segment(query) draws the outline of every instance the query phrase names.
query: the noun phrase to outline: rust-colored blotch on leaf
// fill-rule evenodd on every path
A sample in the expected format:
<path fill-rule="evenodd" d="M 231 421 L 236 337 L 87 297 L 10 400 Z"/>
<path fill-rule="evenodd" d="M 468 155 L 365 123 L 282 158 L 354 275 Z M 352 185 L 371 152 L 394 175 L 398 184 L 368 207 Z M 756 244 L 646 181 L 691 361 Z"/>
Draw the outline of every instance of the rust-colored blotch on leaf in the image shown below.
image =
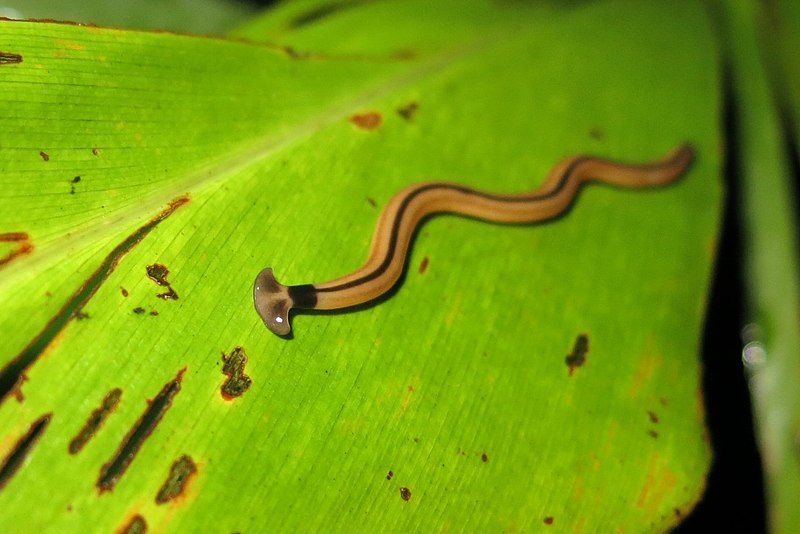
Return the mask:
<path fill-rule="evenodd" d="M 349 120 L 354 125 L 362 129 L 369 130 L 373 130 L 378 128 L 382 121 L 382 116 L 377 112 L 371 111 L 373 112 L 366 112 L 352 115 Z"/>

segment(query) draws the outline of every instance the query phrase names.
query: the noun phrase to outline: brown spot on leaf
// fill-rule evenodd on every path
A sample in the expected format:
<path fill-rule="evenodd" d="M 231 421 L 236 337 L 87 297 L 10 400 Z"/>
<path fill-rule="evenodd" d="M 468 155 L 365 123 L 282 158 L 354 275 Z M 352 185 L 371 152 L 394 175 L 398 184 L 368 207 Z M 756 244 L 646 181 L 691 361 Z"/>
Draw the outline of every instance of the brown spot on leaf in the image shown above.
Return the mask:
<path fill-rule="evenodd" d="M 543 523 L 546 525 L 552 525 L 554 522 L 554 517 L 550 516 L 548 516 L 543 519 Z"/>
<path fill-rule="evenodd" d="M 52 412 L 42 416 L 31 424 L 28 430 L 16 443 L 5 457 L 0 464 L 0 490 L 1 492 L 25 461 L 32 449 L 36 444 L 47 427 L 52 417 Z"/>
<path fill-rule="evenodd" d="M 659 435 L 658 432 L 657 432 L 653 430 L 649 430 L 647 433 L 649 436 L 655 439 L 657 439 Z"/>
<path fill-rule="evenodd" d="M 376 202 L 373 198 L 369 197 L 367 197 L 367 200 L 370 205 L 374 208 L 377 207 L 377 203 Z"/>
<path fill-rule="evenodd" d="M 659 419 L 658 415 L 654 412 L 652 411 L 647 411 L 647 412 L 650 422 L 655 424 L 659 423 Z"/>
<path fill-rule="evenodd" d="M 49 154 L 43 151 L 40 151 L 39 154 L 42 159 L 42 160 L 46 162 L 50 160 L 50 158 Z"/>
<path fill-rule="evenodd" d="M 181 388 L 181 384 L 186 368 L 183 368 L 177 373 L 176 377 L 165 384 L 153 400 L 148 402 L 148 407 L 122 440 L 116 453 L 101 469 L 97 485 L 101 493 L 112 490 L 128 468 L 138 453 L 145 440 L 149 437 L 163 417 L 167 410 L 171 407 L 173 398 L 178 394 Z"/>
<path fill-rule="evenodd" d="M 489 458 L 487 454 L 487 453 L 483 452 L 481 456 L 481 460 L 485 463 L 487 463 L 489 462 Z"/>
<path fill-rule="evenodd" d="M 23 60 L 23 56 L 15 53 L 7 52 L 0 51 L 0 66 L 4 65 L 15 64 L 20 64 Z"/>
<path fill-rule="evenodd" d="M 163 300 L 176 300 L 180 298 L 172 286 L 169 286 L 167 291 L 163 293 L 160 293 L 155 296 Z"/>
<path fill-rule="evenodd" d="M 149 313 L 150 316 L 158 316 L 159 314 L 159 312 L 155 310 L 151 310 Z"/>
<path fill-rule="evenodd" d="M 249 388 L 252 382 L 251 378 L 244 373 L 245 365 L 247 361 L 246 353 L 242 347 L 235 347 L 229 356 L 222 352 L 222 359 L 224 363 L 222 372 L 229 377 L 221 387 L 221 393 L 223 398 L 227 400 L 231 400 L 244 394 Z"/>
<path fill-rule="evenodd" d="M 352 115 L 349 119 L 351 123 L 360 128 L 366 130 L 373 130 L 379 127 L 382 121 L 382 116 L 377 112 L 371 111 Z"/>
<path fill-rule="evenodd" d="M 132 517 L 130 521 L 118 530 L 119 534 L 144 534 L 147 530 L 147 524 L 144 518 L 141 515 L 137 514 Z"/>
<path fill-rule="evenodd" d="M 423 274 L 427 269 L 429 263 L 429 259 L 426 255 L 426 257 L 423 257 L 418 270 L 420 274 Z"/>
<path fill-rule="evenodd" d="M 565 357 L 565 361 L 569 369 L 569 376 L 572 376 L 575 369 L 582 366 L 586 361 L 586 356 L 589 350 L 589 339 L 587 334 L 579 334 L 576 339 L 571 353 Z"/>
<path fill-rule="evenodd" d="M 127 298 L 129 295 L 129 293 L 127 289 L 123 287 L 120 288 L 122 296 Z"/>
<path fill-rule="evenodd" d="M 401 487 L 400 490 L 400 494 L 401 498 L 405 501 L 409 501 L 412 495 L 412 494 L 409 488 L 405 487 Z"/>
<path fill-rule="evenodd" d="M 390 480 L 393 478 L 394 474 L 392 470 L 389 470 L 386 476 L 386 480 Z"/>
<path fill-rule="evenodd" d="M 604 139 L 605 135 L 603 131 L 601 129 L 597 128 L 592 128 L 589 133 L 592 138 L 598 141 L 602 141 Z"/>
<path fill-rule="evenodd" d="M 91 151 L 92 155 L 97 156 L 100 154 L 100 149 L 95 147 L 96 148 L 92 148 Z"/>
<path fill-rule="evenodd" d="M 408 121 L 412 121 L 416 113 L 420 106 L 415 102 L 411 102 L 397 109 L 398 114 L 404 119 Z"/>
<path fill-rule="evenodd" d="M 146 272 L 148 277 L 160 286 L 167 287 L 171 284 L 166 280 L 169 273 L 169 269 L 164 265 L 156 263 L 146 267 Z"/>
<path fill-rule="evenodd" d="M 167 291 L 156 295 L 159 298 L 166 300 L 176 300 L 180 297 L 167 280 L 167 276 L 169 275 L 169 269 L 164 265 L 156 263 L 146 267 L 147 276 L 157 284 L 163 287 L 167 287 Z"/>
<path fill-rule="evenodd" d="M 137 307 L 133 309 L 133 313 L 134 313 L 138 315 L 144 314 L 146 310 L 144 308 L 140 307 Z"/>
<path fill-rule="evenodd" d="M 93 410 L 86 422 L 77 435 L 73 438 L 69 444 L 68 450 L 70 454 L 77 454 L 96 433 L 102 426 L 107 418 L 116 408 L 120 400 L 122 393 L 121 388 L 115 388 L 107 393 L 99 407 Z"/>
<path fill-rule="evenodd" d="M 170 469 L 170 473 L 162 486 L 159 490 L 155 500 L 156 504 L 163 504 L 175 499 L 183 493 L 188 482 L 197 472 L 197 466 L 190 456 L 185 454 L 176 459 L 173 463 Z"/>
<path fill-rule="evenodd" d="M 75 311 L 84 307 L 114 270 L 121 259 L 164 220 L 180 207 L 189 202 L 188 196 L 181 196 L 170 202 L 169 206 L 126 238 L 109 253 L 94 272 L 78 286 L 76 290 L 37 335 L 24 347 L 20 353 L 0 370 L 0 404 L 18 386 L 24 373 L 63 330 L 73 317 Z"/>

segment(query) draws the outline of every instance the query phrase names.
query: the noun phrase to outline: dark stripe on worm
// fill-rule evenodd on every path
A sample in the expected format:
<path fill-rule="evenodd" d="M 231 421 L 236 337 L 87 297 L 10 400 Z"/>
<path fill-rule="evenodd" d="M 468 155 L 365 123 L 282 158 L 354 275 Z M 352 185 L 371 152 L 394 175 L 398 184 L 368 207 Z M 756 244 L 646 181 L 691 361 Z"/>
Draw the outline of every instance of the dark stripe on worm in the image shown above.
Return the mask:
<path fill-rule="evenodd" d="M 431 184 L 422 186 L 410 193 L 402 202 L 392 228 L 388 252 L 379 266 L 368 274 L 358 279 L 334 286 L 316 289 L 319 293 L 338 291 L 359 285 L 372 280 L 385 273 L 395 257 L 399 235 L 399 230 L 405 218 L 409 205 L 418 197 L 424 193 L 436 190 L 448 190 L 486 199 L 513 203 L 543 200 L 557 196 L 564 188 L 574 171 L 587 158 L 580 158 L 572 163 L 565 171 L 556 188 L 546 194 L 533 194 L 529 196 L 507 198 L 503 196 L 474 190 L 465 186 L 461 186 L 454 184 Z M 304 307 L 297 303 L 296 307 Z M 290 296 L 292 287 L 290 285 Z"/>

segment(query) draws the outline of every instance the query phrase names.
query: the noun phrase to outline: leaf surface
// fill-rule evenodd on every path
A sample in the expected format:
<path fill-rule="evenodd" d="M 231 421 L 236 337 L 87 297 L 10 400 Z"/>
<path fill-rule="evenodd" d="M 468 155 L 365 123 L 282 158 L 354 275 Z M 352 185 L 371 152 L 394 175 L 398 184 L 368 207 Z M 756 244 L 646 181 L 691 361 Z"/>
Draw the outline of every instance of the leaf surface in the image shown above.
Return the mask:
<path fill-rule="evenodd" d="M 1 244 L 12 257 L 0 269 L 1 456 L 30 445 L 0 491 L 1 522 L 42 530 L 117 529 L 138 517 L 155 530 L 275 531 L 320 530 L 530 530 L 539 526 L 570 530 L 663 530 L 689 511 L 701 493 L 710 457 L 704 431 L 697 353 L 719 213 L 718 75 L 711 33 L 703 10 L 690 3 L 605 1 L 558 7 L 482 2 L 374 2 L 310 17 L 321 4 L 287 3 L 239 32 L 249 42 L 38 23 L 0 22 L 0 50 L 23 59 L 0 64 L 5 113 L 0 118 L 0 232 L 21 237 Z M 432 218 L 419 231 L 399 290 L 375 305 L 350 312 L 297 314 L 290 341 L 269 334 L 252 308 L 252 283 L 260 269 L 270 265 L 284 283 L 321 282 L 353 270 L 364 260 L 378 211 L 396 191 L 415 181 L 448 180 L 503 193 L 535 188 L 557 161 L 578 152 L 631 161 L 654 160 L 684 141 L 692 142 L 699 156 L 689 174 L 675 187 L 635 191 L 590 185 L 567 216 L 536 226 L 501 226 L 450 216 Z M 70 455 L 69 444 L 118 387 L 119 401 L 80 451 Z M 564 360 L 581 334 L 589 339 L 587 362 L 571 372 Z M 160 299 L 168 289 L 147 276 L 153 265 L 164 265 L 177 299 Z M 241 396 L 222 395 L 230 376 L 236 381 Z M 176 484 L 183 488 L 174 499 L 158 502 Z M 380 117 L 374 128 L 353 117 Z"/>

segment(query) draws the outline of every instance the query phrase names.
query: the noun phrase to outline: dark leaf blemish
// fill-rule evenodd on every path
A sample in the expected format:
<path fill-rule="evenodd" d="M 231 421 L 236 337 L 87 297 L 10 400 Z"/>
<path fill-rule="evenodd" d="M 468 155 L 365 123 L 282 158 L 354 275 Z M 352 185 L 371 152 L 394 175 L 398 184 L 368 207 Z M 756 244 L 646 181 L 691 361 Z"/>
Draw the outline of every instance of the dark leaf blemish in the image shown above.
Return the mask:
<path fill-rule="evenodd" d="M 405 487 L 401 487 L 400 490 L 400 494 L 401 498 L 405 501 L 409 501 L 412 495 L 412 494 L 409 488 Z"/>
<path fill-rule="evenodd" d="M 3 489 L 24 462 L 31 450 L 36 444 L 47 427 L 52 417 L 52 413 L 48 413 L 35 421 L 31 424 L 28 431 L 17 442 L 11 450 L 0 463 L 0 492 Z"/>
<path fill-rule="evenodd" d="M 17 64 L 21 63 L 23 60 L 23 56 L 19 54 L 8 52 L 4 52 L 0 51 L 0 65 Z"/>
<path fill-rule="evenodd" d="M 392 470 L 389 470 L 386 476 L 386 480 L 390 480 L 393 478 L 394 474 Z"/>
<path fill-rule="evenodd" d="M 603 131 L 598 128 L 592 128 L 589 133 L 592 138 L 598 141 L 602 141 L 604 139 L 605 135 Z"/>
<path fill-rule="evenodd" d="M 90 315 L 86 312 L 85 312 L 81 309 L 77 310 L 76 310 L 74 314 L 74 318 L 79 321 L 85 320 L 90 318 Z"/>
<path fill-rule="evenodd" d="M 34 249 L 33 245 L 30 241 L 30 237 L 28 233 L 24 232 L 10 232 L 6 233 L 0 233 L 0 243 L 18 243 L 17 247 L 10 251 L 0 258 L 0 268 L 14 259 L 20 256 L 31 253 Z"/>
<path fill-rule="evenodd" d="M 76 176 L 70 181 L 71 185 L 70 194 L 75 194 L 75 185 L 81 181 L 81 177 L 80 176 Z"/>
<path fill-rule="evenodd" d="M 43 151 L 40 151 L 39 154 L 43 161 L 47 162 L 50 158 L 49 154 Z"/>
<path fill-rule="evenodd" d="M 98 148 L 92 148 L 91 153 L 93 154 L 91 155 L 98 156 L 100 153 L 100 149 Z"/>
<path fill-rule="evenodd" d="M 70 454 L 77 454 L 96 433 L 102 426 L 107 418 L 116 408 L 120 400 L 122 393 L 121 388 L 115 388 L 107 393 L 99 407 L 93 410 L 86 422 L 77 435 L 73 438 L 69 444 L 68 450 Z"/>
<path fill-rule="evenodd" d="M 245 365 L 247 361 L 246 353 L 242 347 L 235 347 L 229 356 L 222 352 L 222 359 L 224 363 L 222 371 L 228 378 L 221 387 L 221 393 L 223 398 L 227 400 L 231 400 L 244 394 L 249 388 L 252 382 L 251 378 L 247 376 L 244 372 Z"/>
<path fill-rule="evenodd" d="M 550 516 L 548 516 L 543 519 L 543 523 L 547 525 L 552 525 L 554 522 L 554 517 Z"/>
<path fill-rule="evenodd" d="M 186 367 L 178 372 L 175 378 L 166 383 L 153 400 L 148 402 L 148 407 L 123 439 L 116 453 L 101 469 L 97 485 L 101 493 L 112 490 L 128 468 L 138 453 L 145 440 L 149 437 L 171 405 L 173 398 L 180 392 L 181 384 Z"/>
<path fill-rule="evenodd" d="M 166 292 L 158 294 L 155 296 L 163 300 L 175 300 L 179 299 L 179 296 L 171 286 L 169 286 Z"/>
<path fill-rule="evenodd" d="M 426 271 L 429 263 L 429 259 L 426 255 L 422 260 L 419 267 L 419 273 L 422 274 Z"/>
<path fill-rule="evenodd" d="M 156 504 L 164 504 L 174 499 L 182 494 L 189 480 L 197 471 L 197 467 L 191 457 L 184 454 L 177 459 L 172 465 L 167 479 L 159 490 L 155 500 Z"/>
<path fill-rule="evenodd" d="M 155 263 L 157 264 L 147 265 L 146 270 L 147 276 L 157 284 L 160 286 L 167 287 L 169 286 L 169 282 L 167 281 L 167 277 L 169 273 L 169 269 L 165 266 L 161 264 Z"/>
<path fill-rule="evenodd" d="M 137 307 L 132 310 L 134 314 L 140 315 L 144 313 L 145 313 L 146 310 L 144 308 L 140 307 Z"/>
<path fill-rule="evenodd" d="M 655 424 L 659 423 L 659 419 L 658 415 L 655 412 L 651 411 L 647 411 L 650 422 Z"/>
<path fill-rule="evenodd" d="M 569 369 L 569 374 L 571 377 L 575 369 L 582 366 L 586 361 L 586 356 L 589 350 L 589 339 L 587 334 L 581 334 L 577 336 L 571 353 L 565 357 L 565 361 Z"/>
<path fill-rule="evenodd" d="M 411 102 L 397 109 L 398 114 L 404 119 L 408 121 L 412 121 L 416 113 L 420 106 L 415 102 Z"/>
<path fill-rule="evenodd" d="M 382 117 L 380 113 L 373 111 L 367 112 L 352 115 L 349 119 L 351 123 L 360 128 L 366 130 L 373 130 L 378 128 L 382 121 Z"/>
<path fill-rule="evenodd" d="M 127 289 L 123 287 L 120 288 L 122 296 L 127 298 L 129 295 L 129 293 Z"/>
<path fill-rule="evenodd" d="M 487 463 L 489 462 L 489 458 L 486 452 L 482 453 L 481 458 L 482 462 Z"/>
<path fill-rule="evenodd" d="M 0 404 L 18 386 L 24 373 L 38 358 L 55 338 L 67 325 L 72 318 L 75 311 L 84 307 L 114 270 L 122 258 L 157 226 L 179 208 L 190 200 L 186 195 L 172 201 L 169 206 L 144 225 L 135 231 L 113 249 L 96 270 L 84 281 L 79 286 L 62 307 L 20 353 L 0 370 Z"/>
<path fill-rule="evenodd" d="M 129 522 L 118 531 L 122 534 L 144 534 L 147 530 L 147 524 L 145 520 L 141 515 L 137 514 L 138 515 L 133 516 Z"/>
<path fill-rule="evenodd" d="M 169 273 L 169 269 L 164 265 L 155 263 L 146 267 L 147 276 L 157 284 L 163 287 L 167 287 L 167 291 L 156 295 L 159 298 L 166 300 L 176 300 L 180 297 L 178 295 L 167 280 L 167 277 Z"/>
<path fill-rule="evenodd" d="M 658 432 L 651 430 L 650 429 L 647 433 L 649 436 L 655 439 L 657 439 L 659 435 Z"/>
<path fill-rule="evenodd" d="M 376 202 L 373 198 L 369 197 L 367 197 L 367 200 L 370 205 L 374 208 L 377 207 L 377 203 Z"/>
<path fill-rule="evenodd" d="M 149 313 L 150 316 L 158 316 L 159 314 L 159 312 L 155 310 L 151 310 Z"/>

